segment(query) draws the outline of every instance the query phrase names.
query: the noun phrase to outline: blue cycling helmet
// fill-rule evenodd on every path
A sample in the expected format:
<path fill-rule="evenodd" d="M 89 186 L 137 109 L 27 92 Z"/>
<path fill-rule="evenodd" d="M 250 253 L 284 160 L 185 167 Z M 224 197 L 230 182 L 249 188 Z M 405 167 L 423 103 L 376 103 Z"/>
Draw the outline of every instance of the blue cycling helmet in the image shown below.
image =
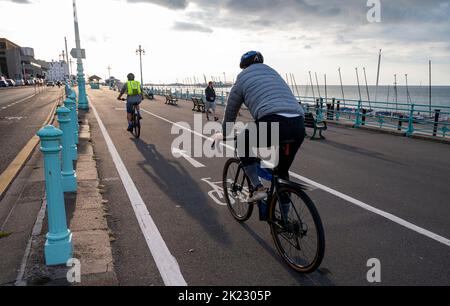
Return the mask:
<path fill-rule="evenodd" d="M 258 63 L 264 63 L 264 58 L 262 54 L 260 52 L 256 51 L 250 51 L 246 53 L 241 57 L 240 66 L 241 69 L 244 69 L 248 67 L 253 64 Z"/>

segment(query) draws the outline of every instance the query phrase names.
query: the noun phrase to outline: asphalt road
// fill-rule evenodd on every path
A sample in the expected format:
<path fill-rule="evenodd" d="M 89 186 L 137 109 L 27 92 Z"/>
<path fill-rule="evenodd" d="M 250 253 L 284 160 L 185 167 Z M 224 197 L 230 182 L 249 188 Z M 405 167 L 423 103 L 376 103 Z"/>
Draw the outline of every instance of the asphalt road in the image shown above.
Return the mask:
<path fill-rule="evenodd" d="M 0 174 L 4 171 L 24 146 L 38 130 L 42 125 L 48 116 L 55 101 L 61 94 L 63 90 L 56 88 L 49 88 L 35 95 L 35 89 L 27 86 L 22 88 L 4 89 L 0 91 L 0 146 L 1 150 L 0 159 Z"/>
<path fill-rule="evenodd" d="M 126 185 L 134 184 L 167 247 L 178 263 L 183 277 L 188 285 L 277 286 L 302 285 L 367 285 L 368 260 L 375 258 L 381 262 L 381 285 L 450 285 L 450 221 L 449 197 L 450 149 L 448 145 L 353 129 L 330 127 L 326 133 L 327 141 L 306 141 L 291 170 L 296 174 L 321 184 L 323 188 L 309 192 L 319 210 L 326 231 L 326 253 L 321 268 L 311 275 L 300 275 L 290 270 L 278 256 L 267 224 L 259 222 L 256 214 L 244 225 L 238 224 L 231 216 L 217 193 L 213 193 L 211 183 L 220 182 L 225 158 L 194 158 L 205 167 L 196 168 L 184 158 L 178 159 L 171 154 L 172 141 L 179 135 L 171 135 L 172 123 L 185 122 L 193 126 L 192 103 L 181 101 L 178 107 L 165 105 L 162 97 L 152 102 L 146 100 L 142 105 L 143 124 L 141 140 L 136 140 L 126 131 L 125 108 L 122 102 L 115 100 L 117 93 L 104 89 L 99 91 L 89 91 L 90 97 L 131 179 Z M 90 120 L 100 176 L 105 189 L 104 197 L 108 200 L 108 223 L 115 239 L 112 245 L 116 271 L 121 285 L 164 285 L 159 269 L 160 259 L 151 253 L 97 121 L 91 110 Z"/>

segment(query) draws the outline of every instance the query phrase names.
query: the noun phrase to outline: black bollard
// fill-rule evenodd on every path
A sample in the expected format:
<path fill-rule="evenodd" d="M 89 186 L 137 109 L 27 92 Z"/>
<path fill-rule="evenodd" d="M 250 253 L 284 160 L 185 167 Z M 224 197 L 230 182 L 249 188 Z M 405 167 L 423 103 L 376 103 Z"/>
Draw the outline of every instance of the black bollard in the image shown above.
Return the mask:
<path fill-rule="evenodd" d="M 399 118 L 398 127 L 398 131 L 401 131 L 402 130 L 403 116 L 404 115 L 400 115 Z"/>
<path fill-rule="evenodd" d="M 434 123 L 433 136 L 435 137 L 437 136 L 439 121 L 440 114 L 441 110 L 435 110 L 435 116 Z"/>

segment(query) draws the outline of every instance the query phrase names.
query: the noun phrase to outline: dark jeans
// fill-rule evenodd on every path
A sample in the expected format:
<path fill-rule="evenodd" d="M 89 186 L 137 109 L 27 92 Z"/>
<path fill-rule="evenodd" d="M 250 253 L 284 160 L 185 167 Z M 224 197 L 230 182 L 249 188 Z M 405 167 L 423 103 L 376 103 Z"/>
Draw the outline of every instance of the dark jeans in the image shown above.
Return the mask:
<path fill-rule="evenodd" d="M 259 143 L 259 135 L 262 131 L 261 123 L 266 122 L 267 124 L 267 131 L 266 135 L 268 135 L 267 146 L 269 148 L 272 144 L 271 135 L 270 131 L 272 123 L 279 123 L 279 142 L 280 147 L 278 151 L 279 155 L 278 158 L 279 162 L 277 167 L 275 168 L 275 172 L 281 179 L 289 179 L 289 170 L 295 158 L 295 157 L 303 142 L 305 137 L 304 117 L 288 118 L 277 115 L 270 115 L 260 119 L 256 123 L 258 127 L 258 147 L 261 147 Z M 246 153 L 238 152 L 238 155 L 245 167 L 256 163 L 260 160 L 255 157 L 249 157 L 249 131 L 246 129 Z"/>

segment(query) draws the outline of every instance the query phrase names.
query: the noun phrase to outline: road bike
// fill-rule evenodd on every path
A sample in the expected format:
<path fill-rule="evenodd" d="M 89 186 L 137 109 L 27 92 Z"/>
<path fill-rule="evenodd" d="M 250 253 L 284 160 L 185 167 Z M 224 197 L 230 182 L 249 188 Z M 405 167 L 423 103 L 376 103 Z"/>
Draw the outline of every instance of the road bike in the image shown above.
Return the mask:
<path fill-rule="evenodd" d="M 133 104 L 132 106 L 131 121 L 132 125 L 132 129 L 131 133 L 137 138 L 140 138 L 141 130 L 140 115 L 139 111 L 137 107 L 138 106 L 137 104 Z M 126 99 L 121 99 L 122 101 L 126 101 Z"/>
<path fill-rule="evenodd" d="M 293 269 L 301 273 L 312 273 L 319 267 L 323 259 L 325 251 L 325 237 L 322 222 L 314 203 L 305 191 L 311 190 L 310 186 L 282 179 L 277 175 L 276 171 L 262 167 L 260 162 L 258 169 L 258 174 L 265 181 L 270 183 L 267 199 L 256 203 L 247 203 L 248 196 L 253 194 L 253 189 L 250 180 L 244 171 L 244 167 L 237 155 L 237 136 L 233 137 L 235 149 L 235 157 L 228 160 L 224 166 L 223 175 L 223 183 L 225 200 L 232 216 L 239 222 L 244 222 L 250 219 L 255 205 L 259 208 L 260 220 L 268 223 L 274 242 L 279 253 L 286 263 Z"/>

